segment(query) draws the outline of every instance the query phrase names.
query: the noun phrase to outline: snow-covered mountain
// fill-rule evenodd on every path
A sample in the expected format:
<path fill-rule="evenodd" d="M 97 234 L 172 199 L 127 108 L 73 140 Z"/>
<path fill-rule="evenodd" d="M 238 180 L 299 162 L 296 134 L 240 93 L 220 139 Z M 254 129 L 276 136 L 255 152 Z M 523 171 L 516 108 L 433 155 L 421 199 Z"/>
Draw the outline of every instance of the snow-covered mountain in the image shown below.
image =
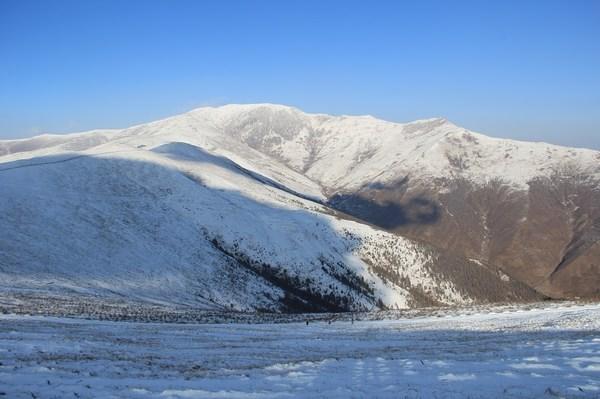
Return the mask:
<path fill-rule="evenodd" d="M 428 180 L 463 178 L 482 184 L 498 179 L 516 186 L 525 187 L 531 180 L 542 176 L 549 177 L 566 166 L 574 167 L 591 178 L 600 179 L 600 151 L 570 148 L 542 143 L 534 143 L 492 138 L 461 128 L 442 118 L 422 120 L 404 124 L 382 121 L 369 116 L 332 116 L 320 114 L 306 114 L 295 108 L 271 104 L 250 104 L 200 108 L 178 116 L 121 130 L 100 130 L 68 135 L 45 135 L 23 140 L 0 141 L 0 155 L 16 158 L 23 157 L 19 153 L 55 153 L 59 151 L 82 151 L 109 143 L 150 146 L 170 142 L 186 142 L 200 147 L 210 152 L 226 156 L 239 163 L 247 162 L 251 166 L 266 170 L 285 183 L 299 183 L 298 188 L 316 198 L 323 198 L 323 192 L 353 190 L 374 183 L 393 183 L 401 176 Z M 279 174 L 277 161 L 289 167 Z"/>
<path fill-rule="evenodd" d="M 494 139 L 462 129 L 441 118 L 400 124 L 365 117 L 314 115 L 281 105 L 261 104 L 202 108 L 164 120 L 117 130 L 100 130 L 69 135 L 46 135 L 22 140 L 0 141 L 0 286 L 4 289 L 54 291 L 96 295 L 113 295 L 139 300 L 198 306 L 210 309 L 335 310 L 532 299 L 537 295 L 524 283 L 550 295 L 595 294 L 587 288 L 589 281 L 597 281 L 600 221 L 596 199 L 600 174 L 600 152 Z"/>

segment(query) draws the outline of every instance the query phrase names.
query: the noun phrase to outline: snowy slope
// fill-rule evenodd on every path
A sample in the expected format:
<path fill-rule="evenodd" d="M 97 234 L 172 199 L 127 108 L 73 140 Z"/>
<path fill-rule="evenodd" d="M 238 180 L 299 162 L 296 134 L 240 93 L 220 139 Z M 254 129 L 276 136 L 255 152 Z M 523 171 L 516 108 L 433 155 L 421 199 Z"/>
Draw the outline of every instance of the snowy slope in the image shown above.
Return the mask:
<path fill-rule="evenodd" d="M 201 108 L 173 117 L 121 130 L 101 131 L 62 136 L 41 136 L 31 139 L 0 142 L 0 154 L 12 154 L 12 159 L 32 153 L 87 149 L 110 141 L 132 146 L 154 146 L 170 142 L 185 142 L 227 157 L 249 169 L 257 170 L 300 192 L 322 199 L 322 190 L 356 189 L 366 184 L 391 182 L 403 176 L 424 180 L 463 177 L 475 182 L 484 183 L 497 178 L 521 187 L 535 177 L 547 176 L 566 166 L 575 167 L 591 177 L 600 178 L 600 151 L 562 147 L 543 143 L 534 143 L 492 138 L 461 128 L 442 118 L 437 118 L 401 124 L 376 119 L 370 116 L 335 116 L 303 113 L 296 108 L 271 104 L 248 104 Z M 20 155 L 16 151 L 28 151 Z"/>
<path fill-rule="evenodd" d="M 0 141 L 0 280 L 5 288 L 30 288 L 128 296 L 144 300 L 217 308 L 256 309 L 369 309 L 379 306 L 398 307 L 531 298 L 529 293 L 499 271 L 489 270 L 480 262 L 452 257 L 432 247 L 343 218 L 324 204 L 332 192 L 392 182 L 403 176 L 424 181 L 462 176 L 479 183 L 500 177 L 517 186 L 571 162 L 592 177 L 600 172 L 598 152 L 487 138 L 440 119 L 398 124 L 367 117 L 333 116 L 305 113 L 286 106 L 259 104 L 202 108 L 170 118 L 119 130 L 101 130 L 62 136 L 42 136 L 22 140 Z"/>
<path fill-rule="evenodd" d="M 199 306 L 211 309 L 307 309 L 370 309 L 378 306 L 401 307 L 415 306 L 424 296 L 437 303 L 466 303 L 484 299 L 447 279 L 441 282 L 436 270 L 436 253 L 427 247 L 355 222 L 338 219 L 323 205 L 297 195 L 278 182 L 242 167 L 231 160 L 186 143 L 178 142 L 143 147 L 119 140 L 81 152 L 66 152 L 0 163 L 0 232 L 0 280 L 5 288 L 51 290 L 68 290 L 85 294 L 115 295 L 150 301 Z M 398 279 L 383 278 L 364 261 L 384 254 L 394 259 L 378 263 L 380 268 L 393 270 Z M 492 275 L 493 284 L 503 286 L 498 276 Z M 24 152 L 2 158 L 23 157 Z M 36 150 L 48 154 L 48 147 Z M 411 292 L 418 287 L 420 296 Z"/>
<path fill-rule="evenodd" d="M 533 143 L 491 138 L 459 127 L 444 119 L 438 118 L 402 124 L 379 120 L 369 116 L 333 116 L 318 114 L 306 114 L 295 108 L 269 104 L 231 105 L 215 108 L 201 108 L 167 120 L 140 127 L 143 131 L 155 129 L 161 134 L 166 130 L 180 129 L 184 121 L 193 120 L 198 131 L 209 132 L 219 148 L 226 148 L 245 158 L 249 147 L 302 173 L 319 183 L 327 190 L 352 189 L 375 182 L 385 183 L 406 175 L 424 180 L 435 178 L 451 178 L 459 176 L 481 183 L 494 179 L 500 179 L 521 187 L 535 177 L 546 176 L 566 165 L 575 165 L 587 174 L 600 178 L 600 153 L 592 150 L 567 148 L 543 143 Z M 230 138 L 247 145 L 242 148 L 230 144 Z"/>

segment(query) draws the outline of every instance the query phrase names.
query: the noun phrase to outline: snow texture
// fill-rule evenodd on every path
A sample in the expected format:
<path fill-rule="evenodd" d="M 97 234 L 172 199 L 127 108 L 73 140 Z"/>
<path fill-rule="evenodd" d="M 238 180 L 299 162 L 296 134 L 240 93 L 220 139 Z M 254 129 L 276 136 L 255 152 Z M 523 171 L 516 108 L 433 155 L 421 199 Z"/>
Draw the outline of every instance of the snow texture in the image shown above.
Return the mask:
<path fill-rule="evenodd" d="M 345 308 L 366 309 L 377 307 L 407 308 L 416 300 L 409 289 L 414 286 L 440 304 L 468 304 L 475 299 L 430 272 L 431 252 L 422 244 L 343 219 L 323 203 L 331 192 L 388 183 L 402 175 L 425 182 L 459 176 L 478 182 L 501 178 L 519 187 L 534 177 L 570 167 L 595 177 L 600 171 L 600 152 L 494 139 L 464 130 L 441 118 L 402 124 L 383 121 L 367 116 L 334 116 L 304 113 L 292 107 L 268 104 L 200 108 L 181 115 L 120 130 L 99 130 L 68 135 L 45 135 L 23 140 L 0 141 L 0 287 L 122 296 L 154 302 L 188 305 L 209 309 L 276 310 L 284 297 L 284 290 L 254 276 L 257 267 L 301 283 L 313 292 L 352 300 Z M 392 270 L 406 285 L 382 279 L 367 262 Z M 234 263 L 250 265 L 253 270 L 235 268 Z"/>
<path fill-rule="evenodd" d="M 537 309 L 491 308 L 426 316 L 413 319 L 373 321 L 345 321 L 280 324 L 218 324 L 214 325 L 106 322 L 48 317 L 0 315 L 0 395 L 11 398 L 283 398 L 300 397 L 323 398 L 546 398 L 600 398 L 600 306 L 596 304 L 578 305 L 556 304 Z"/>
<path fill-rule="evenodd" d="M 109 142 L 137 148 L 141 146 L 152 147 L 171 142 L 185 142 L 229 158 L 245 167 L 258 171 L 299 192 L 319 198 L 323 195 L 322 190 L 355 188 L 374 182 L 386 183 L 401 176 L 408 176 L 425 181 L 433 179 L 461 177 L 480 183 L 499 178 L 520 187 L 535 177 L 546 176 L 566 168 L 575 169 L 594 177 L 600 177 L 600 152 L 552 145 L 493 138 L 462 128 L 443 118 L 435 118 L 405 123 L 396 123 L 379 120 L 370 116 L 335 116 L 320 114 L 307 114 L 293 107 L 271 104 L 233 104 L 220 107 L 204 107 L 173 117 L 120 130 L 105 130 L 61 136 L 46 135 L 24 140 L 0 141 L 0 156 L 6 153 L 6 160 L 50 153 L 96 149 Z"/>

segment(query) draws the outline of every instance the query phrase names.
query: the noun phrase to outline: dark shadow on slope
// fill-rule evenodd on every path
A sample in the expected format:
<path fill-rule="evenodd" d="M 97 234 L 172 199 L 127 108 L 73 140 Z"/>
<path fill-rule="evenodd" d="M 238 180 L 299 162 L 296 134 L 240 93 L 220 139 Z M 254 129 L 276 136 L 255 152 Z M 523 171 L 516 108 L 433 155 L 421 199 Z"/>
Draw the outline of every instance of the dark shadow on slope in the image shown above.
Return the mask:
<path fill-rule="evenodd" d="M 339 193 L 334 195 L 329 199 L 327 204 L 333 208 L 359 218 L 382 228 L 390 230 L 409 225 L 428 225 L 435 224 L 440 218 L 440 208 L 437 203 L 421 195 L 412 196 L 406 200 L 400 201 L 396 198 L 401 198 L 406 192 L 408 178 L 406 177 L 399 181 L 387 185 L 379 182 L 367 184 L 352 193 Z"/>
<path fill-rule="evenodd" d="M 241 298 L 251 292 L 251 286 L 272 287 L 280 294 L 261 293 L 273 307 L 253 310 L 296 312 L 336 312 L 352 310 L 367 310 L 380 307 L 372 287 L 344 261 L 345 257 L 362 245 L 361 238 L 336 230 L 323 216 L 301 209 L 291 209 L 259 202 L 237 191 L 206 187 L 201 176 L 146 161 L 106 157 L 79 155 L 66 159 L 64 155 L 43 157 L 3 164 L 0 168 L 0 187 L 4 189 L 0 198 L 0 230 L 15 233 L 0 237 L 0 273 L 35 279 L 39 271 L 52 275 L 53 270 L 68 271 L 59 280 L 94 288 L 100 287 L 104 295 L 127 298 L 136 294 L 127 284 L 118 284 L 122 280 L 137 282 L 148 278 L 146 269 L 162 277 L 184 276 L 188 296 L 196 296 L 206 303 L 213 302 L 224 308 L 235 310 L 232 304 L 206 294 L 206 286 L 201 283 L 210 277 L 197 273 L 203 263 L 210 262 L 219 280 L 227 281 L 228 290 Z M 257 181 L 278 188 L 276 182 L 242 168 L 226 158 L 211 155 L 192 147 L 176 145 L 160 149 L 175 158 L 187 157 L 250 176 Z M 222 218 L 227 225 L 260 226 L 266 236 L 259 247 L 249 252 L 243 235 L 224 237 L 214 227 L 214 218 Z M 280 240 L 284 234 L 312 255 L 294 265 L 275 262 L 277 249 L 268 240 Z M 427 221 L 435 219 L 435 210 L 417 217 L 410 211 L 408 220 Z M 506 290 L 506 299 L 513 287 L 503 285 L 497 278 L 486 283 L 498 290 Z M 337 248 L 323 247 L 323 238 L 339 237 Z M 155 300 L 166 300 L 163 296 L 174 288 L 158 286 Z M 203 211 L 206 203 L 220 204 L 216 214 Z M 429 202 L 416 200 L 410 205 L 417 209 L 427 209 Z M 58 188 L 50 193 L 26 190 L 41 186 Z M 39 168 L 33 173 L 20 173 L 22 168 Z M 472 284 L 463 288 L 469 292 L 477 292 Z M 243 215 L 239 220 L 226 219 L 231 215 Z M 292 228 L 279 228 L 282 220 Z M 372 271 L 380 277 L 385 277 L 385 272 Z M 63 290 L 70 286 L 53 283 Z M 417 306 L 429 303 L 425 297 Z M 30 244 L 44 242 L 43 248 Z M 36 226 L 45 226 L 42 235 Z M 6 187 L 17 187 L 15 193 Z M 29 194 L 27 201 L 18 200 Z M 146 248 L 154 249 L 149 255 Z"/>
<path fill-rule="evenodd" d="M 178 160 L 187 160 L 195 162 L 202 162 L 214 164 L 235 172 L 240 172 L 255 180 L 298 197 L 321 204 L 321 202 L 316 199 L 294 190 L 270 178 L 258 173 L 245 168 L 228 158 L 223 156 L 212 154 L 199 147 L 183 142 L 172 142 L 152 149 L 151 151 L 162 154 L 168 155 L 171 159 Z"/>
<path fill-rule="evenodd" d="M 0 168 L 0 187 L 17 187 L 14 192 L 43 184 L 58 187 L 46 197 L 38 192 L 24 203 L 9 188 L 0 199 L 0 230 L 16 233 L 0 239 L 0 273 L 35 279 L 39 270 L 52 276 L 52 270 L 69 271 L 58 280 L 71 282 L 64 287 L 85 284 L 87 289 L 117 285 L 120 278 L 141 281 L 146 277 L 143 271 L 132 269 L 130 265 L 149 263 L 153 265 L 153 273 L 170 274 L 187 267 L 193 275 L 194 263 L 155 265 L 151 254 L 144 258 L 116 256 L 130 251 L 129 245 L 138 245 L 122 238 L 134 236 L 146 247 L 154 248 L 157 255 L 163 259 L 165 254 L 172 254 L 172 258 L 190 258 L 200 248 L 214 258 L 224 279 L 231 279 L 231 291 L 244 290 L 245 284 L 255 284 L 253 278 L 280 291 L 282 296 L 269 298 L 277 307 L 257 310 L 295 312 L 336 312 L 366 309 L 361 303 L 370 303 L 368 309 L 377 307 L 377 303 L 373 288 L 342 259 L 360 244 L 359 238 L 339 237 L 340 246 L 332 251 L 319 251 L 323 238 L 339 235 L 324 217 L 301 209 L 290 209 L 259 202 L 236 191 L 206 187 L 200 176 L 148 162 L 121 158 L 98 157 L 80 154 L 40 157 L 3 164 Z M 232 225 L 257 225 L 265 229 L 264 222 L 276 226 L 277 221 L 285 220 L 298 226 L 289 230 L 281 228 L 281 234 L 297 234 L 289 239 L 301 242 L 309 241 L 306 247 L 313 259 L 307 257 L 305 268 L 273 262 L 275 246 L 266 241 L 252 254 L 243 247 L 244 236 L 226 239 L 217 231 L 211 231 L 210 225 L 186 216 L 182 210 L 195 204 L 195 196 L 222 205 L 222 215 L 198 212 L 209 218 L 225 217 L 229 214 L 241 214 L 240 220 L 227 222 Z M 209 163 L 250 177 L 260 183 L 291 193 L 295 193 L 272 180 L 243 168 L 226 158 L 212 155 L 192 146 L 178 144 L 163 146 L 156 152 L 166 152 L 170 157 Z M 120 288 L 99 288 L 105 295 L 125 297 L 136 294 Z M 111 264 L 109 274 L 93 269 L 104 260 Z M 194 236 L 168 237 L 164 232 L 185 231 Z M 29 242 L 44 242 L 44 250 L 32 249 Z M 72 241 L 83 241 L 83 249 L 72 249 Z M 47 225 L 43 238 L 39 230 L 28 227 Z M 34 173 L 20 173 L 21 169 L 40 168 Z M 87 199 L 74 199 L 79 192 L 84 193 Z M 83 224 L 81 231 L 89 232 L 88 236 L 76 233 Z M 53 212 L 60 209 L 61 219 Z M 178 204 L 183 194 L 185 201 Z M 109 242 L 103 245 L 106 235 Z"/>

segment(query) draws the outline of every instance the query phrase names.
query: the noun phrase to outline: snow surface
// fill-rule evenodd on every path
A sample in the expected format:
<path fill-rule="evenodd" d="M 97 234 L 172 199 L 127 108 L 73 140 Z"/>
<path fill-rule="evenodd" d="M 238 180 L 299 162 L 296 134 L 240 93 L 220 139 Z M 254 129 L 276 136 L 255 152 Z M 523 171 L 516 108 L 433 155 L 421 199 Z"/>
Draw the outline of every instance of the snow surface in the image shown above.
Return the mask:
<path fill-rule="evenodd" d="M 337 116 L 305 113 L 295 108 L 276 104 L 232 104 L 219 107 L 203 107 L 173 117 L 120 130 L 98 131 L 62 136 L 45 135 L 23 140 L 0 141 L 0 155 L 5 154 L 7 160 L 43 154 L 102 147 L 103 143 L 116 142 L 137 148 L 141 146 L 152 147 L 171 142 L 185 142 L 223 156 L 274 179 L 298 192 L 317 198 L 323 198 L 323 190 L 355 189 L 374 182 L 389 183 L 405 176 L 425 182 L 435 179 L 464 178 L 476 183 L 484 183 L 497 179 L 521 188 L 534 178 L 559 173 L 567 169 L 600 179 L 600 151 L 563 147 L 554 145 L 493 138 L 460 127 L 443 118 L 435 118 L 405 123 L 394 123 L 367 116 Z"/>
<path fill-rule="evenodd" d="M 290 397 L 355 398 L 369 397 L 386 398 L 596 398 L 600 397 L 600 304 L 570 306 L 549 304 L 545 309 L 493 308 L 460 314 L 452 313 L 404 320 L 314 322 L 307 326 L 303 323 L 246 325 L 241 324 L 191 325 L 149 323 L 108 322 L 32 316 L 0 315 L 0 394 L 9 398 L 94 398 L 286 398 Z"/>
<path fill-rule="evenodd" d="M 388 307 L 406 309 L 414 298 L 406 289 L 377 276 L 362 259 L 368 259 L 393 269 L 414 287 L 418 286 L 441 304 L 465 304 L 474 299 L 459 293 L 452 283 L 437 280 L 427 266 L 433 260 L 423 254 L 423 245 L 355 222 L 339 219 L 317 201 L 323 197 L 318 184 L 248 147 L 242 157 L 222 148 L 236 148 L 242 144 L 232 137 L 211 148 L 212 130 L 195 132 L 193 122 L 200 118 L 200 111 L 119 132 L 90 132 L 90 139 L 101 133 L 103 139 L 86 141 L 85 150 L 71 151 L 68 137 L 29 143 L 28 151 L 13 152 L 0 159 L 0 287 L 117 295 L 134 299 L 195 306 L 207 309 L 274 309 L 285 293 L 247 271 L 231 269 L 231 260 L 215 249 L 214 240 L 230 252 L 236 251 L 259 264 L 264 262 L 301 280 L 311 277 L 314 290 L 321 292 L 335 291 L 339 296 L 352 297 L 354 309 L 372 309 L 380 301 Z M 323 270 L 325 262 L 343 276 L 348 271 L 364 279 L 375 294 L 369 298 L 364 293 L 350 292 L 340 279 Z M 87 134 L 78 134 L 73 139 L 80 141 Z M 14 143 L 5 144 L 5 148 L 14 149 Z"/>
<path fill-rule="evenodd" d="M 213 245 L 215 240 L 230 253 L 235 250 L 255 262 L 266 263 L 303 281 L 310 276 L 315 291 L 353 298 L 354 308 L 372 308 L 380 300 L 389 307 L 406 309 L 415 298 L 406 289 L 377 276 L 365 260 L 390 269 L 435 300 L 447 304 L 464 304 L 473 301 L 449 282 L 440 282 L 427 266 L 432 262 L 422 244 L 336 217 L 322 202 L 333 192 L 379 183 L 386 184 L 406 175 L 421 181 L 462 176 L 478 183 L 499 177 L 521 187 L 532 178 L 566 168 L 595 176 L 600 172 L 600 152 L 489 138 L 460 128 L 440 118 L 401 124 L 382 121 L 369 116 L 334 116 L 304 113 L 294 108 L 269 103 L 201 108 L 166 119 L 118 130 L 100 130 L 63 136 L 49 135 L 0 143 L 0 286 L 124 295 L 137 299 L 192 305 L 210 309 L 273 309 L 285 293 L 253 277 L 250 272 L 231 269 L 231 260 Z M 325 262 L 344 275 L 348 271 L 363 278 L 375 294 L 369 298 L 362 293 L 346 293 L 347 286 L 323 270 Z"/>
<path fill-rule="evenodd" d="M 374 182 L 389 183 L 405 176 L 425 182 L 435 179 L 464 178 L 479 184 L 498 179 L 518 187 L 526 187 L 527 182 L 539 176 L 548 176 L 567 168 L 600 178 L 600 151 L 569 148 L 547 144 L 492 138 L 460 127 L 443 118 L 435 118 L 405 123 L 396 123 L 380 120 L 370 116 L 335 116 L 320 114 L 307 114 L 295 108 L 271 104 L 257 104 L 237 105 L 233 104 L 215 108 L 205 107 L 158 123 L 157 131 L 172 129 L 171 124 L 180 124 L 182 119 L 193 119 L 197 130 L 216 132 L 211 138 L 219 143 L 218 148 L 228 148 L 237 153 L 238 149 L 222 143 L 233 138 L 305 175 L 327 190 L 355 189 Z"/>

